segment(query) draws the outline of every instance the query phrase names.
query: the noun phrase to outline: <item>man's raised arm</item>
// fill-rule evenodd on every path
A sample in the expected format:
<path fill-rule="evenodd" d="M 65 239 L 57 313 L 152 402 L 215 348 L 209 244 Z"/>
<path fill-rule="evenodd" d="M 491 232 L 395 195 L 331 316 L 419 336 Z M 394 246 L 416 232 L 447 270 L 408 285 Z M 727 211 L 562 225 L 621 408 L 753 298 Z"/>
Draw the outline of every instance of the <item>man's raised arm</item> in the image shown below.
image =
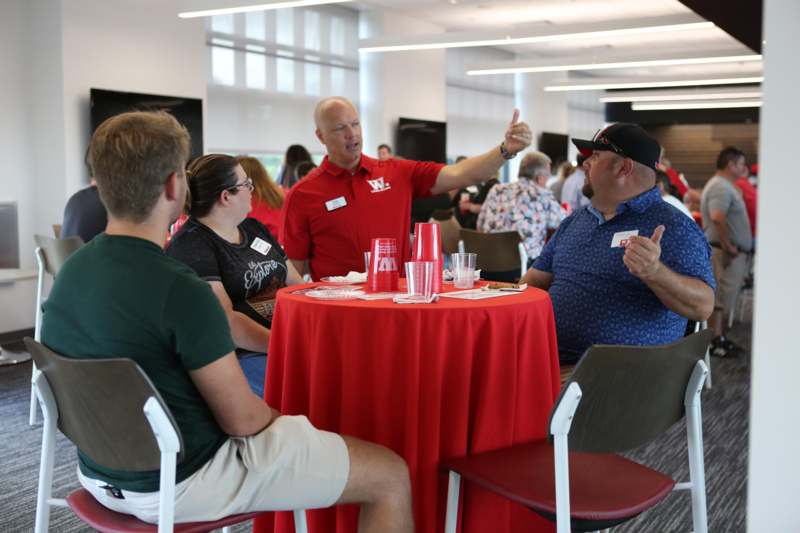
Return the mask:
<path fill-rule="evenodd" d="M 434 195 L 462 188 L 479 183 L 493 176 L 504 163 L 529 146 L 531 142 L 532 133 L 528 125 L 523 122 L 518 122 L 519 116 L 519 110 L 515 109 L 510 123 L 506 131 L 504 141 L 499 145 L 494 147 L 484 154 L 465 159 L 459 163 L 448 165 L 442 168 L 431 191 Z"/>

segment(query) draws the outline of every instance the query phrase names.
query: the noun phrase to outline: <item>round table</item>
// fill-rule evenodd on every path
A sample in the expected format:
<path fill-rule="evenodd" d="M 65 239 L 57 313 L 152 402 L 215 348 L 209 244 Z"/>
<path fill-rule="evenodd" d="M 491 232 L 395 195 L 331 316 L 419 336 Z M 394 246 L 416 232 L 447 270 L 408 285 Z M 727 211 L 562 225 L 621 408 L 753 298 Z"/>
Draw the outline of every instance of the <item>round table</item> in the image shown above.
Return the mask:
<path fill-rule="evenodd" d="M 278 292 L 269 350 L 265 400 L 285 414 L 306 414 L 316 427 L 373 441 L 391 448 L 408 462 L 417 532 L 442 532 L 446 505 L 447 476 L 438 466 L 441 458 L 483 451 L 544 437 L 550 410 L 559 391 L 559 363 L 552 305 L 546 292 L 531 288 L 519 294 L 480 300 L 465 300 L 443 297 L 435 304 L 397 304 L 389 300 L 320 301 L 301 294 L 309 285 L 286 288 Z M 462 532 L 552 531 L 551 524 L 533 513 L 467 483 L 462 502 Z M 309 512 L 309 532 L 356 532 L 357 506 L 338 506 L 330 509 Z M 278 513 L 256 520 L 254 532 L 293 531 L 291 514 Z"/>

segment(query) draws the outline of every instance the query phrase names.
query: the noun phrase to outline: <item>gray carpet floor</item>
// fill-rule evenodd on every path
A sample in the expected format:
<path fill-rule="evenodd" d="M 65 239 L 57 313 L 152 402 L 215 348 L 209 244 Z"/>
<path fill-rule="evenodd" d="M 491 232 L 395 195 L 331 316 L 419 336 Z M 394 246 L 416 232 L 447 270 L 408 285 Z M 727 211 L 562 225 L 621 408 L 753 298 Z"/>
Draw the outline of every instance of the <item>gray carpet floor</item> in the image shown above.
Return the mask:
<path fill-rule="evenodd" d="M 730 337 L 744 349 L 733 357 L 712 360 L 713 389 L 703 392 L 703 407 L 705 458 L 710 532 L 745 532 L 748 442 L 750 373 L 750 324 L 737 324 Z M 30 363 L 0 367 L 0 451 L 0 533 L 29 532 L 33 530 L 41 434 L 40 428 L 30 428 L 27 422 L 28 404 L 30 396 Z M 657 507 L 612 531 L 617 532 L 684 532 L 692 530 L 689 492 L 672 493 Z M 628 455 L 633 459 L 658 469 L 680 481 L 688 479 L 685 427 L 681 422 L 658 440 Z M 54 496 L 61 496 L 76 486 L 74 447 L 59 434 L 54 481 Z M 53 509 L 50 531 L 60 533 L 92 531 L 65 509 Z M 244 524 L 234 529 L 238 533 L 249 531 L 251 526 Z"/>

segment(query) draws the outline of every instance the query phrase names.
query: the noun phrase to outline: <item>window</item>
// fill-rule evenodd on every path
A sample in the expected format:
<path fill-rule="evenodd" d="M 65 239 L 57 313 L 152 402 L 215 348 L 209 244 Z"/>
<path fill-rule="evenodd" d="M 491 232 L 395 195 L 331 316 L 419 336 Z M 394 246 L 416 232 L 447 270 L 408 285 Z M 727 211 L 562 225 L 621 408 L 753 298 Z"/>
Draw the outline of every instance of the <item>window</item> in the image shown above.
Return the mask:
<path fill-rule="evenodd" d="M 281 9 L 276 11 L 276 42 L 281 45 L 294 46 L 294 10 L 290 9 Z"/>
<path fill-rule="evenodd" d="M 340 95 L 358 101 L 358 68 L 359 60 L 357 48 L 358 18 L 357 11 L 339 6 L 316 6 L 312 8 L 298 8 L 211 17 L 207 27 L 211 77 L 209 84 L 277 93 L 307 96 L 315 100 L 323 96 Z"/>
<path fill-rule="evenodd" d="M 223 85 L 235 85 L 234 51 L 231 47 L 234 42 L 215 39 L 214 43 L 218 46 L 211 47 L 212 59 L 212 78 L 214 82 Z"/>
<path fill-rule="evenodd" d="M 245 34 L 247 38 L 257 40 L 266 40 L 266 27 L 265 14 L 262 10 L 261 12 L 250 12 L 245 14 L 246 26 Z"/>

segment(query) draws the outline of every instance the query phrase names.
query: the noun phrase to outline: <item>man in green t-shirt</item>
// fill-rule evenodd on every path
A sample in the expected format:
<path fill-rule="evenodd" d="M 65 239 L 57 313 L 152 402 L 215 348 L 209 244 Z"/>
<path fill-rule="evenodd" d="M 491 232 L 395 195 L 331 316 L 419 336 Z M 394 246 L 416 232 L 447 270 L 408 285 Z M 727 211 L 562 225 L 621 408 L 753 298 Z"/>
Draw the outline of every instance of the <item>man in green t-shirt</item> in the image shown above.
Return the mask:
<path fill-rule="evenodd" d="M 80 358 L 128 357 L 137 362 L 159 390 L 182 433 L 184 458 L 177 466 L 175 510 L 176 522 L 210 520 L 248 511 L 317 508 L 342 503 L 361 503 L 361 531 L 402 532 L 413 531 L 408 473 L 404 461 L 386 447 L 315 429 L 304 416 L 282 416 L 252 392 L 237 361 L 226 316 L 209 286 L 184 265 L 165 255 L 162 245 L 169 226 L 181 213 L 187 190 L 185 167 L 190 145 L 188 132 L 168 113 L 133 112 L 110 118 L 95 131 L 90 145 L 90 159 L 101 198 L 109 213 L 107 230 L 74 254 L 60 271 L 44 309 L 42 342 L 65 356 Z M 158 519 L 159 472 L 115 471 L 94 462 L 79 450 L 78 478 L 83 486 L 104 506 L 154 523 Z"/>

